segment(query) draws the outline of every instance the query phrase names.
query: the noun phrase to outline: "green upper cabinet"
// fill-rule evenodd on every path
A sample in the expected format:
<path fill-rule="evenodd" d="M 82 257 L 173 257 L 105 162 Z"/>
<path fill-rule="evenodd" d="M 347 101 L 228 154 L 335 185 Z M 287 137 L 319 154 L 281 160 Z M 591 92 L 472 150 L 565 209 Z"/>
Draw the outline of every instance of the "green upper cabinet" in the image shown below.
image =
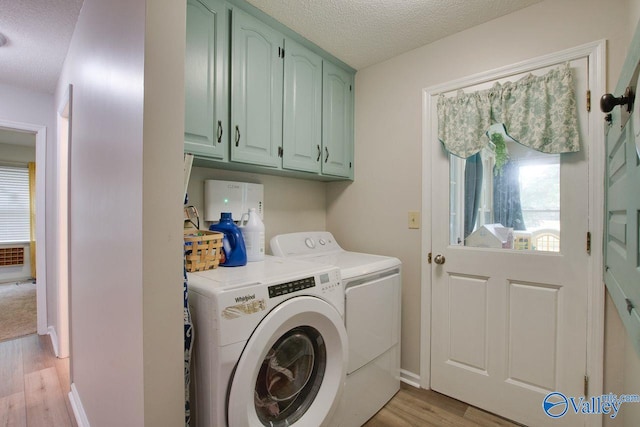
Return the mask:
<path fill-rule="evenodd" d="M 322 135 L 322 58 L 294 41 L 287 38 L 285 42 L 284 75 L 283 137 L 283 155 L 282 164 L 283 168 L 292 170 L 319 173 L 321 169 Z"/>
<path fill-rule="evenodd" d="M 223 2 L 216 0 L 187 0 L 187 22 L 185 68 L 185 152 L 227 161 L 228 157 L 228 91 L 227 68 L 228 48 L 227 11 Z"/>
<path fill-rule="evenodd" d="M 353 178 L 353 75 L 331 63 L 325 61 L 323 68 L 323 114 L 322 137 L 322 174 L 348 178 Z"/>
<path fill-rule="evenodd" d="M 231 115 L 232 132 L 231 161 L 278 168 L 282 164 L 279 156 L 282 140 L 283 61 L 282 55 L 284 36 L 238 8 L 234 8 L 232 12 L 233 28 L 232 36 Z"/>
<path fill-rule="evenodd" d="M 198 165 L 311 179 L 332 180 L 353 179 L 353 70 L 292 31 L 242 0 L 187 0 L 187 21 L 185 67 L 185 152 L 194 153 Z"/>

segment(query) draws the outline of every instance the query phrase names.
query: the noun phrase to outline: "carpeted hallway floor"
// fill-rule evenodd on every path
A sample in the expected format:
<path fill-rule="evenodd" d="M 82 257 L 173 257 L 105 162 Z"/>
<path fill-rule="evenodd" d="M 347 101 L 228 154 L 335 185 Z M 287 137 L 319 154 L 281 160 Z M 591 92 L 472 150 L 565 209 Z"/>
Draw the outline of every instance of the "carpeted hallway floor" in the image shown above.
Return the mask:
<path fill-rule="evenodd" d="M 6 340 L 34 333 L 36 332 L 36 284 L 29 281 L 27 282 L 0 284 L 0 341 Z"/>

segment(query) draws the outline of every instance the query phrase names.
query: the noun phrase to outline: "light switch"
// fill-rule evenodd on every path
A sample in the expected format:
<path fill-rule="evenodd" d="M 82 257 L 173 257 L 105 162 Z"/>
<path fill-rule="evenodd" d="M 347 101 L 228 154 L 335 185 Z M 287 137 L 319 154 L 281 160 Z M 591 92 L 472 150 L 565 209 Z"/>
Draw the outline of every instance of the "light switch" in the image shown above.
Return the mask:
<path fill-rule="evenodd" d="M 411 229 L 419 229 L 420 227 L 420 213 L 417 211 L 409 211 L 408 214 L 408 228 Z"/>

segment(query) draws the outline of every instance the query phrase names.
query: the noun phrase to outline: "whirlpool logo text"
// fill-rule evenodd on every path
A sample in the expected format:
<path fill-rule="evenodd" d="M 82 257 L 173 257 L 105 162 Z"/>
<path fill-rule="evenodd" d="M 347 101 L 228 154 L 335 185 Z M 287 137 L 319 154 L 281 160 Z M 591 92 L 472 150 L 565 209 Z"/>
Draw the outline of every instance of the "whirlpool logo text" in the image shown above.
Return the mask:
<path fill-rule="evenodd" d="M 589 398 L 583 397 L 568 397 L 559 392 L 552 392 L 545 397 L 542 403 L 542 407 L 547 416 L 554 418 L 558 418 L 562 417 L 570 411 L 576 414 L 586 414 L 609 415 L 612 419 L 617 416 L 623 403 L 636 403 L 640 402 L 640 395 L 618 395 L 611 393 L 599 396 L 593 396 Z"/>

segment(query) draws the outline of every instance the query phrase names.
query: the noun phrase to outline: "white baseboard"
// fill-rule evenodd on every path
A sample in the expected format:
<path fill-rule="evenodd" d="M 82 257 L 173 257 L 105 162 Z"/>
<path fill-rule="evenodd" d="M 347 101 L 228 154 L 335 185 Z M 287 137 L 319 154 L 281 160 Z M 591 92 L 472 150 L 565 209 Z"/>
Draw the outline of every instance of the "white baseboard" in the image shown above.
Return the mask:
<path fill-rule="evenodd" d="M 412 386 L 416 388 L 420 388 L 420 376 L 416 374 L 406 370 L 401 369 L 400 376 L 400 381 L 404 383 Z"/>
<path fill-rule="evenodd" d="M 50 337 L 51 341 L 54 351 L 55 354 L 59 359 L 60 355 L 58 345 L 59 342 L 58 339 L 55 328 L 54 326 L 49 326 L 48 328 L 48 332 L 47 332 Z"/>
<path fill-rule="evenodd" d="M 71 404 L 78 427 L 90 427 L 90 425 L 79 396 L 78 391 L 73 382 L 71 385 L 71 390 L 69 393 L 70 404 Z"/>

